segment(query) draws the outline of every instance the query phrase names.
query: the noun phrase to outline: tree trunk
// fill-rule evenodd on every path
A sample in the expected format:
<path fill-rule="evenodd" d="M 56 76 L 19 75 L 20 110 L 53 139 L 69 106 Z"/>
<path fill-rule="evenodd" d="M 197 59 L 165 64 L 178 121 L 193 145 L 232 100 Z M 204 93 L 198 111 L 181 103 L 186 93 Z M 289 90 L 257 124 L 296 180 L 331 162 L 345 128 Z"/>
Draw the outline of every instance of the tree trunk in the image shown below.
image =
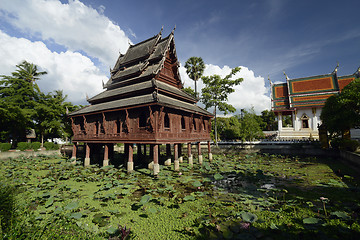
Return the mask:
<path fill-rule="evenodd" d="M 218 147 L 218 142 L 217 139 L 218 141 L 217 134 L 217 123 L 216 108 L 217 107 L 215 104 L 215 119 L 214 117 L 215 125 L 215 139 L 216 147 Z"/>
<path fill-rule="evenodd" d="M 41 148 L 43 148 L 44 144 L 43 146 L 44 142 L 44 135 L 42 132 L 41 137 Z"/>

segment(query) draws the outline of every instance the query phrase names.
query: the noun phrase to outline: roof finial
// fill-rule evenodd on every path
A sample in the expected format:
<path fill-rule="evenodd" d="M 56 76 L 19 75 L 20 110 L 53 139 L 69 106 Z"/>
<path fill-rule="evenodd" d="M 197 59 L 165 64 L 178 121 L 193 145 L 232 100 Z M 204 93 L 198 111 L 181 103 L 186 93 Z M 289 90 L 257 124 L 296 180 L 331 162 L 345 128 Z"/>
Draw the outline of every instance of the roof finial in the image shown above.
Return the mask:
<path fill-rule="evenodd" d="M 103 80 L 102 79 L 102 84 L 103 90 L 105 87 L 105 85 Z"/>
<path fill-rule="evenodd" d="M 160 35 L 161 34 L 164 28 L 164 25 L 162 25 L 162 27 L 160 31 Z"/>
<path fill-rule="evenodd" d="M 172 34 L 173 34 L 176 28 L 176 23 L 173 30 L 172 29 Z"/>
<path fill-rule="evenodd" d="M 270 76 L 268 74 L 268 80 L 270 84 L 271 87 L 272 85 L 272 81 L 270 80 Z"/>
<path fill-rule="evenodd" d="M 86 95 L 86 100 L 90 99 L 89 98 L 87 92 Z"/>
<path fill-rule="evenodd" d="M 285 72 L 284 70 L 283 72 L 286 78 L 286 80 L 291 80 L 289 78 Z"/>
<path fill-rule="evenodd" d="M 334 70 L 333 73 L 337 73 L 339 66 L 339 62 L 337 62 L 337 65 Z"/>
<path fill-rule="evenodd" d="M 128 45 L 131 46 L 132 45 L 130 41 L 130 39 L 128 39 Z"/>

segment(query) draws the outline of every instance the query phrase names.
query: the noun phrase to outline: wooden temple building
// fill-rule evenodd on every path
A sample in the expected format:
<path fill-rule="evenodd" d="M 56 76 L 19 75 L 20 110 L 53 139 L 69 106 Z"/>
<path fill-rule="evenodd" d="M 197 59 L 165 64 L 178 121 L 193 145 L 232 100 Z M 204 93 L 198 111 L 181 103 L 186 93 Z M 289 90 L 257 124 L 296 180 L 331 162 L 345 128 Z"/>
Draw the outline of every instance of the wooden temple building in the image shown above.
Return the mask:
<path fill-rule="evenodd" d="M 182 160 L 181 153 L 181 144 L 187 144 L 189 164 L 193 165 L 193 159 L 191 151 L 191 144 L 196 142 L 200 165 L 202 161 L 200 142 L 207 141 L 209 157 L 211 160 L 210 142 L 211 122 L 212 114 L 196 105 L 197 100 L 183 91 L 183 87 L 178 70 L 179 64 L 176 53 L 173 30 L 167 37 L 162 38 L 162 31 L 157 35 L 135 45 L 131 45 L 125 54 L 120 54 L 113 69 L 110 69 L 110 78 L 104 86 L 106 90 L 87 100 L 91 104 L 69 114 L 72 124 L 74 148 L 72 157 L 76 159 L 77 143 L 85 142 L 85 166 L 89 165 L 92 154 L 103 150 L 103 165 L 107 165 L 115 143 L 124 143 L 127 160 L 127 168 L 129 172 L 133 171 L 134 165 L 133 158 L 134 144 L 136 144 L 139 155 L 146 155 L 146 149 L 148 149 L 153 162 L 149 164 L 153 169 L 155 176 L 159 171 L 159 145 L 166 144 L 166 152 L 167 156 L 173 155 L 175 170 L 179 170 L 179 164 Z M 171 154 L 171 145 L 173 145 L 173 154 Z M 165 164 L 169 164 L 168 160 Z"/>
<path fill-rule="evenodd" d="M 321 123 L 320 117 L 322 108 L 326 102 L 327 98 L 333 95 L 339 94 L 344 87 L 356 78 L 360 78 L 360 68 L 353 74 L 345 76 L 337 76 L 337 66 L 332 73 L 323 75 L 293 79 L 289 79 L 286 75 L 286 83 L 271 84 L 271 89 L 272 111 L 274 111 L 277 116 L 278 124 L 278 139 L 308 139 L 310 138 L 319 139 L 318 127 Z M 291 119 L 291 124 L 284 126 L 284 117 Z"/>

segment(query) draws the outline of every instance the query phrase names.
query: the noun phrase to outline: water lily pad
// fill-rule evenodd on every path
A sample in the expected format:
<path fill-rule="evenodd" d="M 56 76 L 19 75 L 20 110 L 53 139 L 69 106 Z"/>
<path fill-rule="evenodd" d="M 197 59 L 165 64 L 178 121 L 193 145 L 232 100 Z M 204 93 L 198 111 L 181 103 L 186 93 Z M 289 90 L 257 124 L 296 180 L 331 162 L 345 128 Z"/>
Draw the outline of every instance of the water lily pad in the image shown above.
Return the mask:
<path fill-rule="evenodd" d="M 216 180 L 220 180 L 224 178 L 223 175 L 219 174 L 221 173 L 216 173 L 214 176 L 215 181 Z"/>
<path fill-rule="evenodd" d="M 192 183 L 192 184 L 194 187 L 198 187 L 202 186 L 202 183 L 199 181 L 197 180 Z"/>
<path fill-rule="evenodd" d="M 317 218 L 309 217 L 311 218 L 307 218 L 303 219 L 303 223 L 306 224 L 315 224 L 319 223 L 321 219 Z"/>
<path fill-rule="evenodd" d="M 57 215 L 58 214 L 62 213 L 63 211 L 62 207 L 60 206 L 56 208 L 55 209 L 53 213 Z"/>
<path fill-rule="evenodd" d="M 149 194 L 142 196 L 142 197 L 139 203 L 142 205 L 143 205 L 150 201 L 152 197 L 150 196 L 152 195 L 148 195 Z"/>
<path fill-rule="evenodd" d="M 151 213 L 155 214 L 157 211 L 157 209 L 152 207 L 153 208 L 150 208 L 148 209 L 150 213 Z"/>
<path fill-rule="evenodd" d="M 195 197 L 192 195 L 188 195 L 183 198 L 185 202 L 186 201 L 191 201 L 195 200 Z"/>
<path fill-rule="evenodd" d="M 72 202 L 70 203 L 66 206 L 65 207 L 66 210 L 72 210 L 77 208 L 78 206 L 78 202 Z"/>
<path fill-rule="evenodd" d="M 113 235 L 117 234 L 117 233 L 119 230 L 117 227 L 111 226 L 106 230 L 108 231 L 105 231 L 111 235 Z"/>
<path fill-rule="evenodd" d="M 50 207 L 53 203 L 54 202 L 54 198 L 52 197 L 50 197 L 50 199 L 49 197 L 45 203 L 45 208 L 46 208 Z"/>
<path fill-rule="evenodd" d="M 340 211 L 334 211 L 336 212 L 331 212 L 331 215 L 335 216 L 342 219 L 346 220 L 351 218 L 346 212 Z"/>
<path fill-rule="evenodd" d="M 74 212 L 76 213 L 72 213 L 70 216 L 70 218 L 75 219 L 80 219 L 83 215 L 83 214 L 79 212 Z"/>
<path fill-rule="evenodd" d="M 242 217 L 243 221 L 250 223 L 251 223 L 255 222 L 258 218 L 257 215 L 253 214 L 249 212 L 242 212 L 241 215 L 241 219 Z"/>

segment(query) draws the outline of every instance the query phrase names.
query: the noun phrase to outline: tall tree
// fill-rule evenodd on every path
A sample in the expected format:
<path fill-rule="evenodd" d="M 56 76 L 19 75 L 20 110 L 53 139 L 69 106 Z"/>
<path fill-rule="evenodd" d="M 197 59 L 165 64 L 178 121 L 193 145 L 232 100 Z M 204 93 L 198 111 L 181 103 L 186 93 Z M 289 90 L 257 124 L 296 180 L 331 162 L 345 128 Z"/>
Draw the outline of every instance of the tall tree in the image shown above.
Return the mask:
<path fill-rule="evenodd" d="M 188 59 L 185 64 L 186 72 L 191 79 L 195 82 L 195 94 L 196 98 L 198 97 L 197 88 L 197 81 L 201 78 L 205 68 L 205 65 L 203 59 L 200 57 L 192 57 Z"/>
<path fill-rule="evenodd" d="M 5 102 L 0 106 L 1 109 L 0 114 L 2 119 L 2 123 L 0 128 L 2 139 L 8 141 L 12 138 L 15 142 L 25 140 L 26 131 L 34 127 L 33 117 L 36 114 L 34 109 L 39 99 L 39 95 L 40 91 L 35 81 L 39 79 L 39 76 L 45 74 L 45 72 L 37 72 L 37 67 L 25 61 L 15 67 L 17 67 L 16 72 L 12 72 L 11 76 L 2 75 L 0 82 L 0 96 L 1 102 Z"/>
<path fill-rule="evenodd" d="M 45 71 L 39 72 L 37 66 L 32 63 L 26 62 L 28 61 L 24 61 L 20 64 L 15 66 L 18 68 L 15 72 L 12 73 L 14 77 L 25 80 L 32 84 L 37 91 L 40 92 L 40 90 L 36 82 L 36 81 L 40 79 L 40 76 L 47 74 L 47 72 Z"/>
<path fill-rule="evenodd" d="M 339 95 L 332 96 L 328 98 L 323 109 L 320 117 L 322 122 L 330 133 L 330 135 L 342 135 L 351 128 L 356 126 L 360 126 L 360 79 L 356 79 L 346 86 Z"/>
<path fill-rule="evenodd" d="M 202 90 L 202 96 L 201 100 L 205 107 L 207 109 L 214 106 L 214 110 L 215 120 L 214 118 L 215 126 L 215 141 L 217 146 L 218 135 L 217 137 L 217 123 L 216 119 L 217 115 L 217 110 L 224 112 L 225 115 L 230 112 L 234 112 L 237 110 L 233 106 L 227 103 L 229 94 L 235 91 L 233 87 L 240 84 L 243 80 L 242 78 L 238 78 L 233 80 L 231 79 L 236 73 L 240 71 L 240 67 L 235 67 L 237 68 L 232 69 L 230 74 L 229 74 L 222 79 L 219 75 L 215 75 L 202 77 L 202 80 L 205 86 Z"/>
<path fill-rule="evenodd" d="M 242 111 L 241 115 L 236 115 L 240 123 L 240 137 L 242 141 L 252 141 L 256 139 L 262 138 L 264 135 L 261 129 L 261 121 L 259 121 L 259 117 L 255 114 L 254 108 L 252 108 L 248 111 L 242 109 Z"/>
<path fill-rule="evenodd" d="M 261 117 L 260 125 L 263 131 L 272 131 L 277 130 L 277 123 L 275 118 L 275 114 L 273 111 L 265 110 L 261 112 L 260 119 Z"/>

